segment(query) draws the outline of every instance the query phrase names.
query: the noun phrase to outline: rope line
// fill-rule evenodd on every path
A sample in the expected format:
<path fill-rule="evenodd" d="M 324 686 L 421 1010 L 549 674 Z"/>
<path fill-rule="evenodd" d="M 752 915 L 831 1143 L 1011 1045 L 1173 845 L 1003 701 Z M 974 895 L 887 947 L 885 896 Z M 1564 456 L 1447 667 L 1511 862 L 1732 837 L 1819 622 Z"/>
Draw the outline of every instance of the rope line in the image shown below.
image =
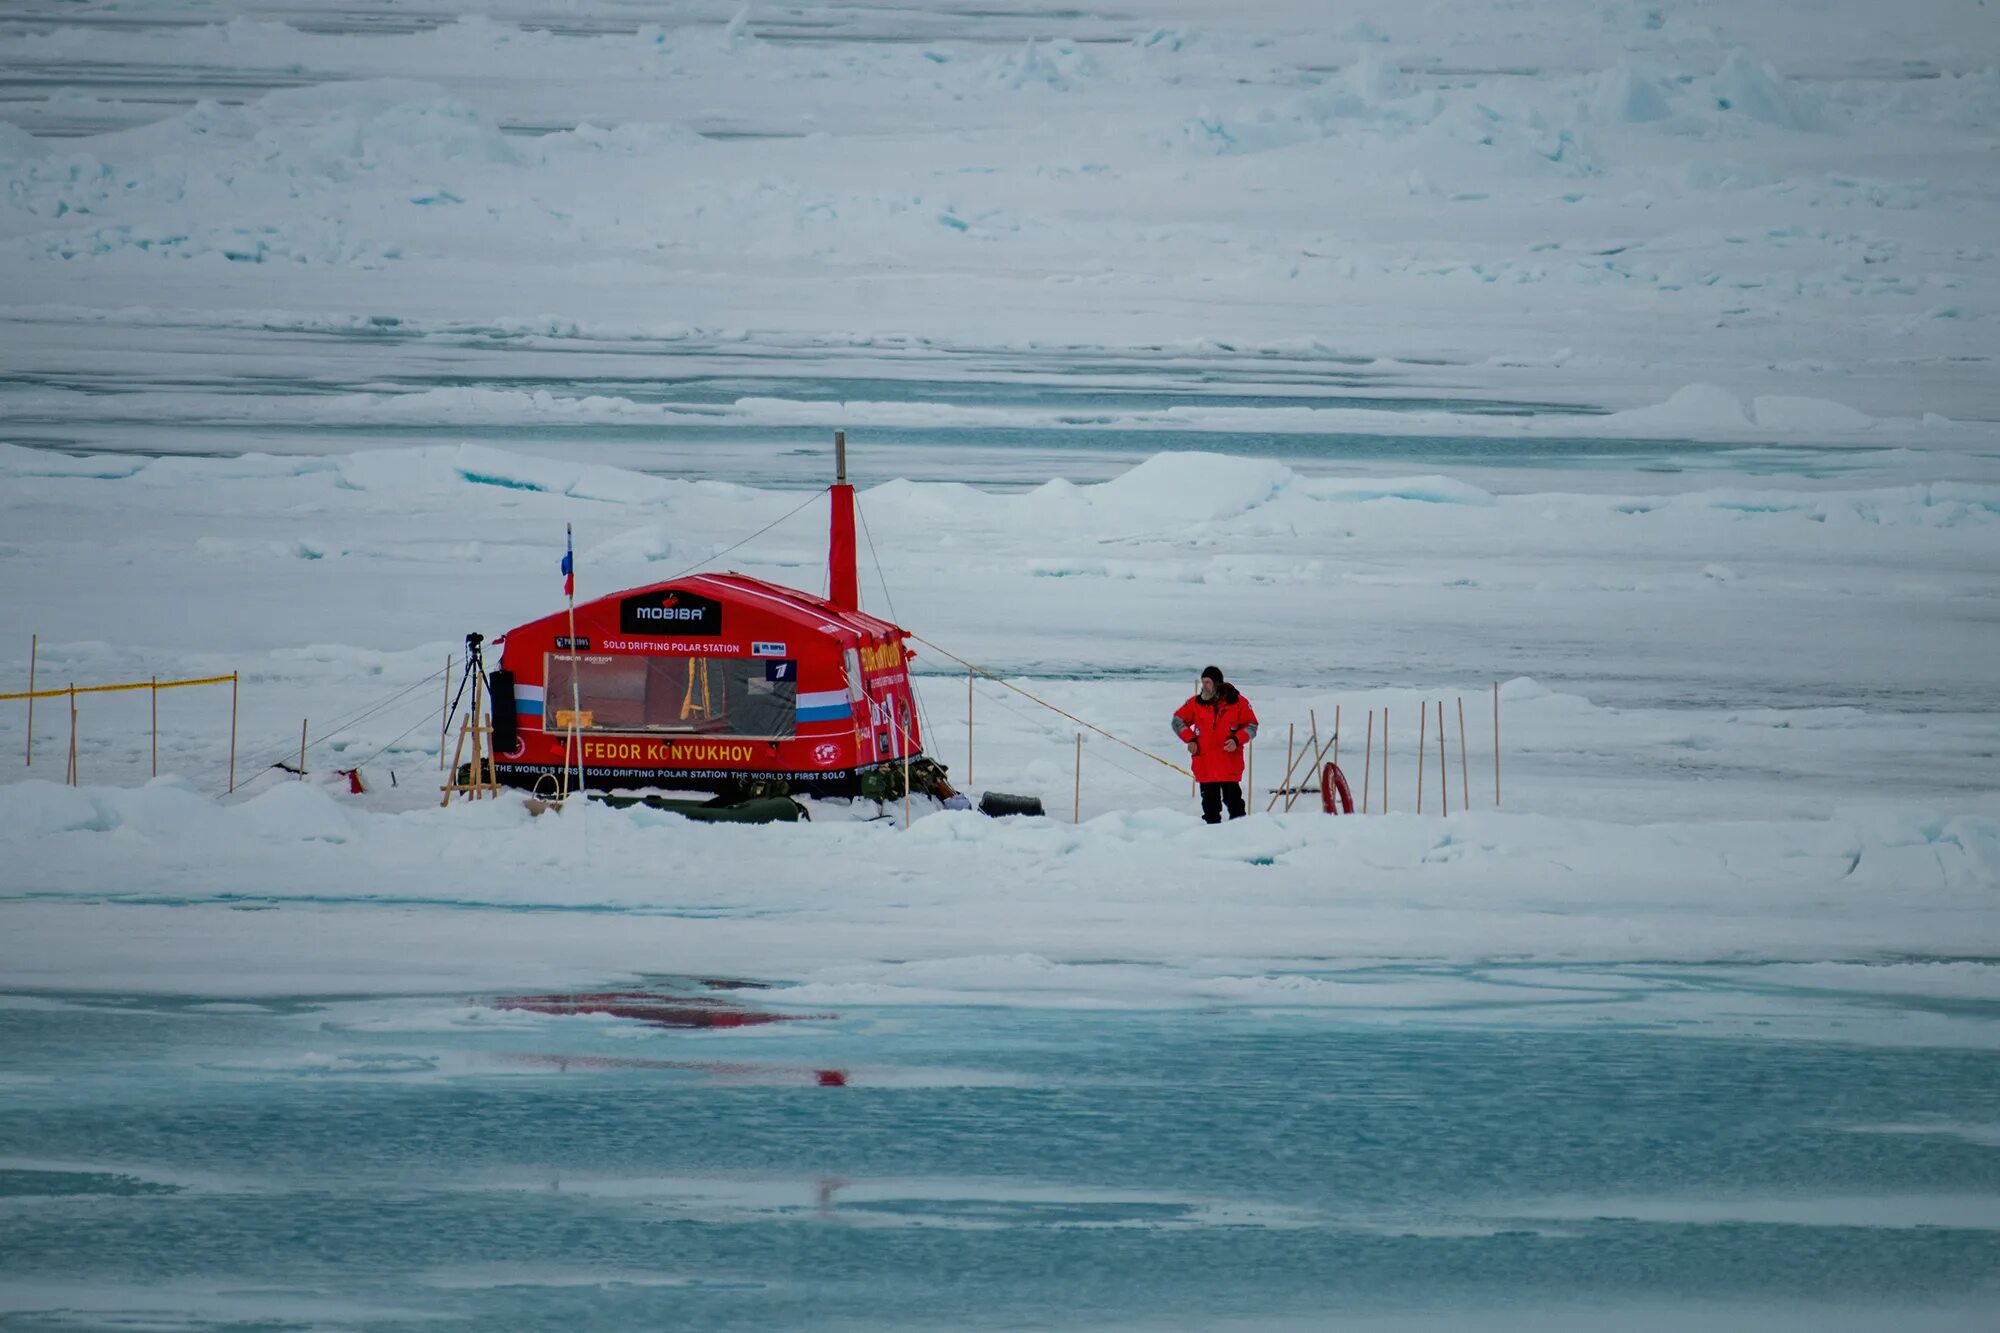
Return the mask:
<path fill-rule="evenodd" d="M 868 545 L 883 591 L 891 622 L 900 623 L 879 557 L 872 540 L 872 535 L 857 493 L 854 499 L 854 507 L 857 515 L 860 519 L 863 533 Z"/>
<path fill-rule="evenodd" d="M 424 714 L 419 717 L 417 721 L 365 758 L 356 762 L 353 767 L 358 769 L 372 763 L 382 755 L 396 746 L 419 727 L 427 725 L 430 721 L 427 705 Z"/>
<path fill-rule="evenodd" d="M 307 752 L 340 735 L 390 707 L 406 696 L 449 673 L 448 669 L 442 672 L 435 670 L 384 697 L 363 706 L 354 712 L 336 718 L 334 726 L 308 743 Z M 253 754 L 241 766 L 256 770 L 251 777 L 236 785 L 239 792 L 263 775 L 278 761 L 297 753 L 296 747 L 287 740 Z M 217 764 L 211 772 L 219 771 L 225 766 Z"/>
<path fill-rule="evenodd" d="M 1159 780 L 1125 765 L 1112 758 L 1109 754 L 1096 754 L 1095 762 L 1101 762 L 1158 792 L 1175 795 L 1176 789 L 1166 785 Z M 984 702 L 1028 723 L 1032 727 L 1039 727 L 1033 716 L 1007 702 L 1003 697 L 990 692 L 979 697 Z"/>
<path fill-rule="evenodd" d="M 1192 774 L 1185 768 L 1119 737 L 1108 731 L 1038 697 L 1026 690 L 1014 685 L 991 672 L 942 648 L 921 636 L 906 631 L 908 636 L 965 667 L 969 670 L 1029 699 L 1033 702 L 1072 721 L 1079 725 L 1186 777 L 1192 778 Z"/>
<path fill-rule="evenodd" d="M 813 504 L 830 492 L 830 488 L 825 488 L 810 495 L 806 501 L 753 533 L 730 546 L 707 556 L 663 581 L 675 581 L 699 570 L 705 565 L 711 564 L 768 532 Z"/>
<path fill-rule="evenodd" d="M 147 681 L 89 686 L 80 686 L 0 694 L 0 701 L 9 701 L 63 697 L 73 693 L 77 695 L 155 689 L 167 689 L 228 683 L 235 679 L 231 674 L 212 677 L 169 681 Z"/>
<path fill-rule="evenodd" d="M 1125 766 L 1106 754 L 1098 754 L 1097 760 L 1108 765 L 1158 792 L 1176 796 L 1186 795 L 1163 784 L 1159 780 Z"/>
<path fill-rule="evenodd" d="M 1010 704 L 1003 696 L 990 692 L 977 698 L 1023 721 L 1027 727 L 1039 733 L 1045 725 L 1048 729 L 1048 735 L 1044 738 L 1052 741 L 1061 739 L 1059 731 L 1038 716 Z"/>
<path fill-rule="evenodd" d="M 857 492 L 854 498 L 854 507 L 880 581 L 891 622 L 900 625 L 900 620 L 893 603 L 893 598 L 879 557 L 879 553 L 872 540 L 872 534 Z M 908 672 L 907 677 L 910 692 L 916 708 L 922 735 L 927 738 L 935 736 L 930 714 L 918 689 L 915 672 Z"/>

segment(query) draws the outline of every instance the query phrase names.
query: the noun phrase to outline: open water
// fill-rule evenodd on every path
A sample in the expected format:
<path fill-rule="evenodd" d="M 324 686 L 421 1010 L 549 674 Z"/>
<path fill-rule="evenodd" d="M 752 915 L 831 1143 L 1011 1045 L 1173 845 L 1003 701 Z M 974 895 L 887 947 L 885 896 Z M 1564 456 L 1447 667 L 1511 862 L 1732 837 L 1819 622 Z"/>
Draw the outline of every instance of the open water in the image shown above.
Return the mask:
<path fill-rule="evenodd" d="M 1824 1031 L 1723 1039 L 1622 1011 L 1629 996 L 1601 977 L 1573 1020 L 1481 1012 L 1112 1011 L 995 1007 L 879 1008 L 822 1014 L 773 1007 L 767 993 L 664 980 L 655 990 L 717 1011 L 806 1015 L 752 1028 L 666 1028 L 636 1017 L 524 1014 L 496 996 L 308 997 L 243 1005 L 92 995 L 6 997 L 0 1017 L 0 1329 L 1189 1328 L 1989 1328 L 2000 1303 L 2000 1067 L 1993 1005 L 1883 1000 L 1860 1006 L 1886 1024 L 1948 1020 L 1963 1043 L 1900 1045 L 1806 991 L 1778 998 Z"/>
<path fill-rule="evenodd" d="M 852 477 L 861 486 L 900 477 L 1004 490 L 1040 485 L 1052 477 L 1103 481 L 1162 451 L 1197 450 L 1281 461 L 1305 475 L 1447 473 L 1493 491 L 1673 492 L 1771 478 L 1790 488 L 2000 479 L 2000 454 L 1825 445 L 1805 436 L 1785 445 L 1508 434 L 1374 433 L 1173 423 L 1160 415 L 1177 409 L 1254 411 L 1357 408 L 1524 423 L 1551 414 L 1586 420 L 1605 409 L 1576 400 L 1502 397 L 1473 388 L 1470 368 L 1303 354 L 1043 351 L 970 347 L 744 346 L 678 339 L 542 336 L 497 328 L 418 329 L 363 320 L 352 328 L 28 324 L 30 334 L 0 378 L 8 443 L 75 454 L 134 452 L 148 455 L 322 454 L 469 443 L 686 478 L 765 487 L 819 489 L 832 475 L 832 431 L 848 427 Z M 592 398 L 627 405 L 595 416 L 572 406 Z M 457 408 L 428 406 L 438 393 L 472 392 Z M 371 412 L 329 411 L 325 404 L 371 401 Z M 910 424 L 868 425 L 885 408 Z"/>

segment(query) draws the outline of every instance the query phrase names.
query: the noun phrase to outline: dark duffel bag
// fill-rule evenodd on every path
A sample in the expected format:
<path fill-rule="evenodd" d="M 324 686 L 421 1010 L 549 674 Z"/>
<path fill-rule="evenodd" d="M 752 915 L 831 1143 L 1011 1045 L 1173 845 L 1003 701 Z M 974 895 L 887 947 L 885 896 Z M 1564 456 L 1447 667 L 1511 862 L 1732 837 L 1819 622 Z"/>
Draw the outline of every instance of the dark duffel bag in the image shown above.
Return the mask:
<path fill-rule="evenodd" d="M 1039 797 L 1014 795 L 989 791 L 983 794 L 978 807 L 982 813 L 990 817 L 1020 815 L 1041 817 L 1045 815 L 1043 804 Z"/>

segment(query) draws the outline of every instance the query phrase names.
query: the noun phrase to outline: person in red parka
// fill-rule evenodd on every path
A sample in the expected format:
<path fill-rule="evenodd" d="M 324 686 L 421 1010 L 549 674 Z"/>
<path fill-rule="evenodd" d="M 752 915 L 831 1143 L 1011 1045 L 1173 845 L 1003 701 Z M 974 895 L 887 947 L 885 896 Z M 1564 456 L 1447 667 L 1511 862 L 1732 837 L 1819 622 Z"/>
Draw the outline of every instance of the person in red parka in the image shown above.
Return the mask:
<path fill-rule="evenodd" d="M 1212 665 L 1202 670 L 1199 691 L 1173 714 L 1172 725 L 1176 736 L 1188 746 L 1194 777 L 1199 784 L 1204 822 L 1221 823 L 1221 811 L 1225 802 L 1231 819 L 1241 818 L 1246 812 L 1241 782 L 1245 765 L 1243 749 L 1257 734 L 1258 722 L 1255 711 L 1234 685 L 1227 682 L 1219 668 Z"/>

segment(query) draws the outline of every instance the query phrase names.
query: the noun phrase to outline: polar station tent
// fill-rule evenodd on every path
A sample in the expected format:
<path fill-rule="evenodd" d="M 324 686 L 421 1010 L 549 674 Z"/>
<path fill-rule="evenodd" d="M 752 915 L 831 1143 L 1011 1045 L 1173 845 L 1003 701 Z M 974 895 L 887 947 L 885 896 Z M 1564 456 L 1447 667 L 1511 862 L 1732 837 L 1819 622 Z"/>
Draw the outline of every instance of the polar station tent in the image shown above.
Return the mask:
<path fill-rule="evenodd" d="M 526 623 L 501 636 L 502 666 L 493 676 L 496 775 L 505 784 L 549 792 L 576 786 L 574 755 L 564 782 L 566 744 L 580 739 L 584 787 L 726 791 L 779 779 L 795 791 L 824 795 L 855 795 L 868 771 L 922 752 L 909 675 L 905 630 L 857 609 L 851 488 L 842 481 L 833 487 L 830 600 L 738 573 L 696 575 L 605 595 Z"/>

